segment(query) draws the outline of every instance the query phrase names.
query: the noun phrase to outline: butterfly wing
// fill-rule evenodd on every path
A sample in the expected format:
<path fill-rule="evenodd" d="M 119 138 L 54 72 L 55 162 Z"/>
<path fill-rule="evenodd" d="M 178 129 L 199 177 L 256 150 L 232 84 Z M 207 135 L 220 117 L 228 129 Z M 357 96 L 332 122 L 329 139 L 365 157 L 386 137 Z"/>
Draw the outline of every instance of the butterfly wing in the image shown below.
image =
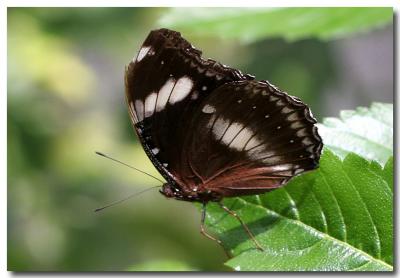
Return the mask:
<path fill-rule="evenodd" d="M 199 105 L 210 93 L 223 84 L 232 81 L 254 79 L 248 75 L 244 75 L 239 71 L 225 66 L 210 59 L 206 60 L 201 58 L 201 51 L 195 49 L 191 44 L 181 37 L 180 33 L 166 29 L 159 29 L 151 32 L 146 39 L 136 57 L 126 68 L 125 76 L 126 98 L 130 115 L 136 131 L 147 154 L 161 174 L 172 184 L 179 178 L 180 173 L 178 167 L 181 152 L 193 113 Z"/>
<path fill-rule="evenodd" d="M 296 174 L 317 168 L 322 146 L 322 141 L 315 125 L 316 121 L 313 117 L 308 107 L 298 99 L 288 95 L 266 81 L 239 81 L 225 84 L 215 90 L 199 107 L 189 129 L 192 135 L 186 139 L 183 149 L 189 150 L 182 153 L 181 159 L 180 172 L 185 173 L 187 178 L 184 183 L 189 183 L 194 174 L 198 184 L 204 184 L 207 190 L 219 193 L 223 196 L 234 196 L 260 193 L 279 187 Z"/>

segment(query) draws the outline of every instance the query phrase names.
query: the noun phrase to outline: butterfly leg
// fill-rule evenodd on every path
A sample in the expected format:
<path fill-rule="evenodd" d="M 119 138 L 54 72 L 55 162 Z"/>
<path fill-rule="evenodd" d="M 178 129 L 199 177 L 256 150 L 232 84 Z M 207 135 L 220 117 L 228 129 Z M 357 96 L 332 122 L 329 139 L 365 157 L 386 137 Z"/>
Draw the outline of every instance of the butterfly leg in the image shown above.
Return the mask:
<path fill-rule="evenodd" d="M 210 239 L 217 242 L 223 249 L 228 257 L 231 258 L 230 254 L 227 251 L 220 240 L 207 233 L 207 232 L 205 229 L 204 225 L 206 214 L 206 203 L 203 203 L 201 218 L 200 232 L 205 236 Z"/>
<path fill-rule="evenodd" d="M 231 210 L 227 207 L 221 203 L 219 202 L 220 207 L 223 209 L 238 220 L 242 226 L 243 226 L 251 240 L 253 241 L 259 250 L 263 251 L 265 250 L 258 242 L 253 234 L 249 229 L 248 227 L 237 214 L 237 213 Z"/>

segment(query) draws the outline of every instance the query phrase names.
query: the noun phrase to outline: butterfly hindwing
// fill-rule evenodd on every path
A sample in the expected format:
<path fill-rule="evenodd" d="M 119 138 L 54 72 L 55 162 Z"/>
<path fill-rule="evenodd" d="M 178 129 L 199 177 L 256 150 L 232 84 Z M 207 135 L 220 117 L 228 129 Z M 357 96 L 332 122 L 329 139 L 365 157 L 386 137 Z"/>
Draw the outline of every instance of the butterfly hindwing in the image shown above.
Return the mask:
<path fill-rule="evenodd" d="M 181 157 L 181 171 L 187 173 L 188 178 L 194 175 L 201 182 L 207 184 L 210 190 L 223 191 L 224 196 L 232 196 L 267 191 L 280 186 L 294 175 L 317 167 L 322 145 L 321 140 L 314 125 L 316 122 L 307 106 L 299 100 L 286 94 L 267 82 L 247 81 L 239 81 L 225 84 L 215 90 L 199 107 L 191 124 L 191 136 L 186 139 L 184 147 L 187 151 Z"/>

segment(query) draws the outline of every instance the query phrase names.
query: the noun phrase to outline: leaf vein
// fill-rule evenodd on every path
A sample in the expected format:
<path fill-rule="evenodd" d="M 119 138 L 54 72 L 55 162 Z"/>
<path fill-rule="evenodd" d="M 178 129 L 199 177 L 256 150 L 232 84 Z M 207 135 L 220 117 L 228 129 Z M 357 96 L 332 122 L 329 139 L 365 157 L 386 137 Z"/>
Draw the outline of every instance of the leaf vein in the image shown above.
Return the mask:
<path fill-rule="evenodd" d="M 321 204 L 313 191 L 311 191 L 312 196 L 314 200 L 315 200 L 318 205 L 320 209 L 321 216 L 324 228 L 324 232 L 328 234 L 329 234 L 328 230 L 328 226 L 326 217 L 322 207 Z"/>
<path fill-rule="evenodd" d="M 297 249 L 289 250 L 289 252 L 298 253 L 300 253 L 306 250 L 314 248 L 315 246 L 321 243 L 323 243 L 322 240 L 323 240 L 321 237 L 321 239 L 315 242 L 311 245 L 303 248 L 301 249 Z"/>
<path fill-rule="evenodd" d="M 370 261 L 366 261 L 368 262 L 363 263 L 360 265 L 356 267 L 349 269 L 347 270 L 350 271 L 357 271 L 357 269 L 359 269 L 364 266 L 365 266 L 370 263 Z"/>
<path fill-rule="evenodd" d="M 294 215 L 295 213 L 295 218 L 300 221 L 301 221 L 300 214 L 296 203 L 292 196 L 290 194 L 285 187 L 282 188 L 283 190 L 287 195 L 289 199 L 289 202 L 291 206 L 293 209 Z"/>
<path fill-rule="evenodd" d="M 321 175 L 322 179 L 329 189 L 329 193 L 330 192 L 339 211 L 339 215 L 343 224 L 343 226 L 342 230 L 344 234 L 344 241 L 347 242 L 347 227 L 342 210 L 336 197 L 330 185 L 327 181 L 322 171 L 318 171 Z"/>
<path fill-rule="evenodd" d="M 381 239 L 378 230 L 370 212 L 367 205 L 363 199 L 360 193 L 355 185 L 353 181 L 348 175 L 346 171 L 344 169 L 342 164 L 341 166 L 342 172 L 343 172 L 347 180 L 348 180 L 358 196 L 361 202 L 364 206 L 364 208 L 367 214 L 370 219 L 373 228 L 377 237 L 378 251 L 378 256 L 380 259 L 381 255 Z"/>

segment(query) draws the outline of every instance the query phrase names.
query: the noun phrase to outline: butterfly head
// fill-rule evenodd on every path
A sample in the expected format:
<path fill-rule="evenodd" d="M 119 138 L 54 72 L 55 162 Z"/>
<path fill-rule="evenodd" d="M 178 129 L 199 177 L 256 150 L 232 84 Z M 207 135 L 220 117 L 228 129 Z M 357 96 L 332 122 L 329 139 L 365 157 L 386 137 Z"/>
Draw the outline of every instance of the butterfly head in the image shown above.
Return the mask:
<path fill-rule="evenodd" d="M 184 189 L 177 186 L 169 183 L 165 183 L 160 190 L 160 193 L 169 198 L 173 198 L 179 200 L 195 202 L 200 202 L 204 203 L 210 201 L 217 201 L 221 200 L 222 196 L 216 192 L 202 188 L 194 187 L 190 187 Z"/>
<path fill-rule="evenodd" d="M 168 183 L 164 183 L 162 187 L 159 192 L 168 198 L 175 198 L 177 195 L 179 191 L 176 191 L 175 187 L 172 186 Z"/>

